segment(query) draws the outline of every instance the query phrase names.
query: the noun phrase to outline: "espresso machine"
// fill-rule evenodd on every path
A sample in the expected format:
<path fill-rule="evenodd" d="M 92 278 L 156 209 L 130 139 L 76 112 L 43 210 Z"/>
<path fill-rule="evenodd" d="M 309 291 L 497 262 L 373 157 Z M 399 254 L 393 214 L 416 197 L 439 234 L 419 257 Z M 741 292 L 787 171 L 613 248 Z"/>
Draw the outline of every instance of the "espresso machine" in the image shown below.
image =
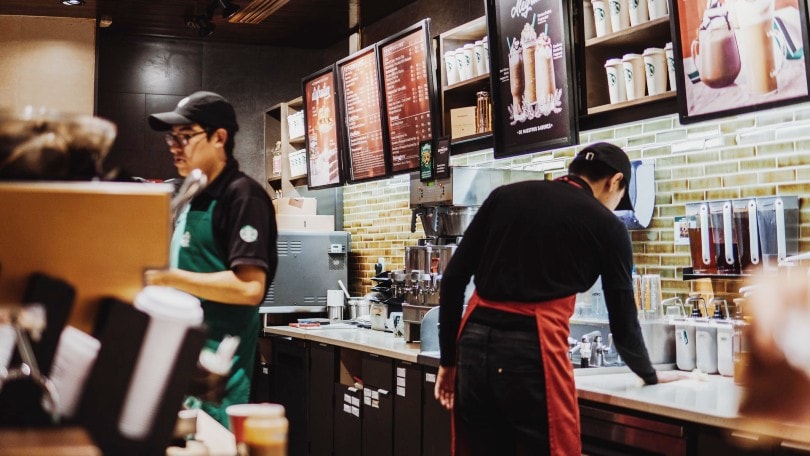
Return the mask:
<path fill-rule="evenodd" d="M 426 237 L 418 240 L 418 245 L 405 247 L 405 270 L 391 272 L 393 293 L 402 299 L 402 305 L 405 341 L 412 342 L 421 340 L 421 330 L 438 331 L 438 327 L 420 328 L 426 313 L 439 304 L 439 293 L 443 271 L 446 267 L 467 227 L 474 217 L 478 208 L 496 187 L 519 181 L 544 179 L 544 172 L 501 169 L 453 167 L 449 178 L 421 182 L 418 173 L 411 174 L 410 189 L 410 207 L 412 211 L 411 231 L 416 232 L 416 218 L 420 219 Z"/>

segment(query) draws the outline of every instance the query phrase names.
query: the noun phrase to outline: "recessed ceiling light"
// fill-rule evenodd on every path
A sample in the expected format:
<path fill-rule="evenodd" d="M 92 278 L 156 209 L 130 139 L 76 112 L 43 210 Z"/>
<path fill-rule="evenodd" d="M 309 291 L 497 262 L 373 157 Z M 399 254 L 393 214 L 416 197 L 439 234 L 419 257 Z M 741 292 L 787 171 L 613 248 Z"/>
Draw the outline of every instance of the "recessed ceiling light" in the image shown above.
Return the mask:
<path fill-rule="evenodd" d="M 79 6 L 84 4 L 86 2 L 83 0 L 61 0 L 61 4 L 68 6 Z"/>

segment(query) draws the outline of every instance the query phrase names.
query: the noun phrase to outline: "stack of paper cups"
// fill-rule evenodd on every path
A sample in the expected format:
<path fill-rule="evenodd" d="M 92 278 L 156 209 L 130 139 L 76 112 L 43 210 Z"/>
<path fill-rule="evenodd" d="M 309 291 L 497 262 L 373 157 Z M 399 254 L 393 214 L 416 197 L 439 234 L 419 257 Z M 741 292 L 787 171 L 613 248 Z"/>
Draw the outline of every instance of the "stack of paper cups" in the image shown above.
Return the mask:
<path fill-rule="evenodd" d="M 627 100 L 633 100 L 645 96 L 645 90 L 646 80 L 642 55 L 633 53 L 629 53 L 624 55 L 622 59 L 625 76 L 625 80 Z"/>
<path fill-rule="evenodd" d="M 67 418 L 73 417 L 81 397 L 85 382 L 97 357 L 101 342 L 91 336 L 71 326 L 66 326 L 60 336 L 49 376 L 59 397 L 59 414 Z"/>
<path fill-rule="evenodd" d="M 655 95 L 663 93 L 667 90 L 667 72 L 666 55 L 664 49 L 658 48 L 648 48 L 643 51 L 643 57 L 647 89 L 649 95 Z"/>
<path fill-rule="evenodd" d="M 676 82 L 675 65 L 672 42 L 667 42 L 665 46 L 665 52 L 668 72 L 669 90 L 676 90 Z"/>
<path fill-rule="evenodd" d="M 649 20 L 648 5 L 647 0 L 628 0 L 629 6 L 629 16 L 630 26 L 635 26 L 645 22 Z"/>
<path fill-rule="evenodd" d="M 648 11 L 650 19 L 653 20 L 658 18 L 663 17 L 668 15 L 668 7 L 667 0 L 648 0 Z"/>
<path fill-rule="evenodd" d="M 482 42 L 484 53 L 484 58 L 486 74 L 490 72 L 489 47 L 488 46 L 488 36 L 484 36 L 482 40 Z"/>
<path fill-rule="evenodd" d="M 122 413 L 118 425 L 122 435 L 135 440 L 141 440 L 148 436 L 168 380 L 173 371 L 177 355 L 189 328 L 201 324 L 203 320 L 203 312 L 199 299 L 189 294 L 169 287 L 147 286 L 135 297 L 134 307 L 150 315 L 150 321 L 143 339 L 141 348 L 125 399 Z"/>
<path fill-rule="evenodd" d="M 482 40 L 477 40 L 479 41 L 475 41 L 473 48 L 474 52 L 474 60 L 476 68 L 476 74 L 481 75 L 488 73 L 488 70 L 486 64 L 486 56 Z"/>
<path fill-rule="evenodd" d="M 327 290 L 327 308 L 330 321 L 331 320 L 343 320 L 344 300 L 344 292 L 341 290 Z"/>
<path fill-rule="evenodd" d="M 609 0 L 610 18 L 613 32 L 618 32 L 629 27 L 630 23 L 629 21 L 628 2 L 630 0 Z"/>
<path fill-rule="evenodd" d="M 592 6 L 594 17 L 594 21 L 596 36 L 599 37 L 606 35 L 612 32 L 611 17 L 608 7 L 608 4 L 606 0 L 592 0 Z"/>
<path fill-rule="evenodd" d="M 606 61 L 605 66 L 609 91 L 610 103 L 616 103 L 626 101 L 625 79 L 623 73 L 623 63 L 621 59 L 615 58 Z"/>
<path fill-rule="evenodd" d="M 475 62 L 475 57 L 474 44 L 468 43 L 463 46 L 463 50 L 465 55 L 465 59 L 468 69 L 464 71 L 469 71 L 470 78 L 473 77 L 478 76 L 477 69 Z"/>
<path fill-rule="evenodd" d="M 449 51 L 444 53 L 444 58 L 446 79 L 447 85 L 452 85 L 459 82 L 459 76 L 457 62 L 455 54 L 455 51 Z"/>

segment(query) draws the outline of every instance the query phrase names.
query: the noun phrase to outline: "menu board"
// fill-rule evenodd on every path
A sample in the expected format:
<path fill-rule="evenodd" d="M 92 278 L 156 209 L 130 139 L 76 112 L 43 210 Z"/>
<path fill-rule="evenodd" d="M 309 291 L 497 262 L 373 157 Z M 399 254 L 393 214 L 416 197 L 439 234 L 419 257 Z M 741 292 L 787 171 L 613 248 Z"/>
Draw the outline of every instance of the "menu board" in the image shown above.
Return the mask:
<path fill-rule="evenodd" d="M 324 188 L 341 184 L 341 177 L 338 129 L 336 123 L 338 116 L 333 66 L 330 66 L 302 80 L 304 98 L 304 117 L 306 136 L 306 147 L 309 188 Z"/>
<path fill-rule="evenodd" d="M 433 138 L 432 108 L 434 96 L 431 57 L 428 27 L 428 20 L 424 21 L 380 43 L 381 69 L 383 80 L 383 89 L 390 147 L 392 172 L 397 173 L 419 169 L 420 142 Z"/>
<path fill-rule="evenodd" d="M 577 139 L 573 73 L 572 34 L 569 19 L 568 2 L 560 0 L 536 0 L 515 4 L 514 0 L 487 0 L 488 29 L 492 67 L 491 80 L 493 95 L 492 115 L 495 144 L 494 155 L 500 157 L 533 152 L 575 144 Z"/>
<path fill-rule="evenodd" d="M 385 143 L 383 139 L 383 123 L 376 49 L 373 45 L 347 58 L 337 62 L 339 88 L 342 104 L 342 111 L 345 117 L 345 129 L 348 147 L 347 148 L 349 162 L 350 180 L 354 182 L 388 176 L 385 155 Z"/>

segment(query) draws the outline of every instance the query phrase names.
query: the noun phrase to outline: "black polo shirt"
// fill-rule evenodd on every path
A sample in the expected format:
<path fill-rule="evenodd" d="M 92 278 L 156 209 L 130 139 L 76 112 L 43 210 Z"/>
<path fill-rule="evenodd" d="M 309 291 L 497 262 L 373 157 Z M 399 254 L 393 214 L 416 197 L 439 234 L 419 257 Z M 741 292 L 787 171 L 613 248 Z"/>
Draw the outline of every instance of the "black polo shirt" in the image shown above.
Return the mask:
<path fill-rule="evenodd" d="M 239 170 L 238 163 L 234 160 L 229 160 L 220 175 L 192 200 L 190 211 L 206 211 L 212 201 L 216 201 L 212 216 L 212 228 L 222 262 L 232 269 L 240 265 L 251 265 L 263 268 L 267 272 L 266 286 L 270 287 L 277 268 L 277 230 L 272 202 L 265 189 L 256 181 Z M 261 234 L 255 242 L 247 242 L 242 238 L 248 234 L 240 231 L 246 226 L 254 227 Z"/>
<path fill-rule="evenodd" d="M 595 198 L 589 185 L 577 176 L 569 176 L 570 181 L 526 181 L 503 186 L 494 190 L 479 209 L 443 274 L 441 287 L 440 334 L 442 365 L 455 365 L 455 339 L 459 328 L 465 287 L 473 275 L 477 293 L 484 299 L 499 301 L 540 302 L 568 296 L 588 290 L 601 274 L 614 342 L 627 365 L 649 383 L 654 382 L 655 373 L 650 364 L 640 331 L 632 287 L 632 246 L 626 229 L 621 220 Z"/>

